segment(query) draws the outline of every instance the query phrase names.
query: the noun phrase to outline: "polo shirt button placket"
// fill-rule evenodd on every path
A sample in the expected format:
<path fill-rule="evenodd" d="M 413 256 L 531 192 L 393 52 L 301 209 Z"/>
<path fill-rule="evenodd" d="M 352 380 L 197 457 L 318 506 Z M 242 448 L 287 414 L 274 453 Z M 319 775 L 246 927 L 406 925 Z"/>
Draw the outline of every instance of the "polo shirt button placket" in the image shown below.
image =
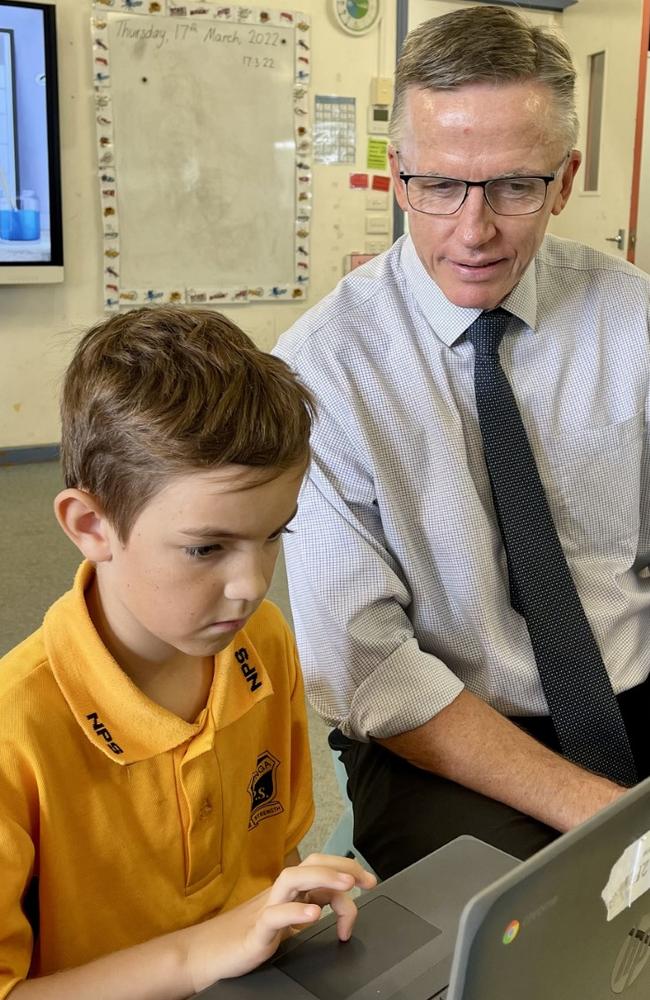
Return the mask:
<path fill-rule="evenodd" d="M 190 745 L 180 765 L 180 779 L 188 813 L 188 826 L 185 831 L 187 867 L 186 876 L 186 888 L 191 891 L 201 887 L 207 881 L 220 875 L 222 867 L 223 812 L 219 762 L 211 743 L 197 741 L 194 745 Z"/>

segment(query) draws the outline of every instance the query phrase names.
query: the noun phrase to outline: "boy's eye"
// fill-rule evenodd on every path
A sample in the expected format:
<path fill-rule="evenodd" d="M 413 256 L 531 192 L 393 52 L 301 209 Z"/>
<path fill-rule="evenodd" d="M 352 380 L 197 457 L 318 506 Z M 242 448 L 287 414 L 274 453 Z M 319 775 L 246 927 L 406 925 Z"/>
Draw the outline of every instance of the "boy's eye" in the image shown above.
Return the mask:
<path fill-rule="evenodd" d="M 221 546 L 216 544 L 209 545 L 185 547 L 185 552 L 190 558 L 201 559 L 205 558 L 213 553 L 213 552 L 221 550 Z"/>
<path fill-rule="evenodd" d="M 269 537 L 268 541 L 276 541 L 284 534 L 289 534 L 294 533 L 293 530 L 285 526 L 273 535 Z"/>

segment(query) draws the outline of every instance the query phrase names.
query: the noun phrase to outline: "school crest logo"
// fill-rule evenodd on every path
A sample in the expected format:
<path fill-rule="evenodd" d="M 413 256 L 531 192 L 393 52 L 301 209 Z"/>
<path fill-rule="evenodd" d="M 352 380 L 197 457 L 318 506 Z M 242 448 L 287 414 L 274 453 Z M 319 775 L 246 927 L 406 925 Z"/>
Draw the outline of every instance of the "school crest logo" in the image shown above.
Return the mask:
<path fill-rule="evenodd" d="M 277 781 L 276 774 L 280 761 L 269 752 L 265 751 L 257 757 L 257 764 L 248 785 L 248 789 L 251 799 L 251 812 L 248 827 L 249 831 L 256 828 L 259 823 L 283 812 L 283 807 L 276 797 L 277 793 Z"/>

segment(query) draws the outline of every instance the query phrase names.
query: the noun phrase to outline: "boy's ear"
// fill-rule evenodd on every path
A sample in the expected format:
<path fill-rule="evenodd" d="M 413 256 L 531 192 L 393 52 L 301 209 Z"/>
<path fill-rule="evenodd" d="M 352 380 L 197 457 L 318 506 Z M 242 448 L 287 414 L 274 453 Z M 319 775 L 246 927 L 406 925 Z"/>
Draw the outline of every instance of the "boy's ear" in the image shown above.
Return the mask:
<path fill-rule="evenodd" d="M 92 494 L 73 488 L 69 488 L 60 492 L 56 497 L 54 503 L 55 515 L 62 529 L 88 560 L 95 562 L 109 561 L 112 557 L 111 538 L 108 528 L 108 523 L 100 503 Z"/>

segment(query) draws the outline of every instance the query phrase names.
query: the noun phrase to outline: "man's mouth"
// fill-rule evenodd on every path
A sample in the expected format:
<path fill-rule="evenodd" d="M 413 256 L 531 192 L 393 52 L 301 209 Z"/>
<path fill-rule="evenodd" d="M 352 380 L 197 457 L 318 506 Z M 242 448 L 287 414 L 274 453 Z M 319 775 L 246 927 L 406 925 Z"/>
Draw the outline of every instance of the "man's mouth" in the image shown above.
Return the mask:
<path fill-rule="evenodd" d="M 479 261 L 466 262 L 462 261 L 450 261 L 459 266 L 477 269 L 488 267 L 501 263 L 504 259 L 502 258 L 495 258 L 495 259 Z"/>
<path fill-rule="evenodd" d="M 473 278 L 488 277 L 495 272 L 501 265 L 505 263 L 505 258 L 499 258 L 487 260 L 467 262 L 455 260 L 448 258 L 448 262 L 454 271 L 466 278 Z"/>

